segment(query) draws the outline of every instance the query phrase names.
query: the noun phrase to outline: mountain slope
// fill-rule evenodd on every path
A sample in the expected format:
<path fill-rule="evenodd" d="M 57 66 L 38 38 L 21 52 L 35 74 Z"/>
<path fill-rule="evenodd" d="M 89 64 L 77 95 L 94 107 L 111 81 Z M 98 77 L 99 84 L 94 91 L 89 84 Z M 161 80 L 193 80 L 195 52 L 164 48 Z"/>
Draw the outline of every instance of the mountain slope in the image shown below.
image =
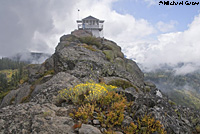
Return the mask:
<path fill-rule="evenodd" d="M 189 108 L 184 108 L 179 106 L 173 105 L 169 101 L 167 97 L 152 83 L 144 82 L 144 75 L 134 61 L 125 58 L 119 46 L 115 43 L 106 39 L 92 37 L 89 32 L 81 31 L 75 31 L 71 34 L 62 36 L 54 54 L 41 65 L 31 65 L 27 67 L 29 79 L 17 89 L 12 91 L 5 96 L 0 106 L 0 133 L 78 133 L 148 133 L 176 133 L 198 133 L 200 125 L 200 113 L 197 111 L 193 111 Z M 76 89 L 81 89 L 86 92 L 82 92 Z M 102 93 L 102 96 L 97 96 Z"/>
<path fill-rule="evenodd" d="M 168 95 L 168 97 L 176 103 L 180 105 L 181 105 L 193 108 L 200 110 L 200 86 L 200 76 L 199 72 L 192 73 L 184 75 L 174 75 L 174 72 L 169 70 L 161 70 L 157 71 L 145 73 L 145 80 L 150 81 L 156 84 L 158 88 L 162 90 L 164 93 Z"/>

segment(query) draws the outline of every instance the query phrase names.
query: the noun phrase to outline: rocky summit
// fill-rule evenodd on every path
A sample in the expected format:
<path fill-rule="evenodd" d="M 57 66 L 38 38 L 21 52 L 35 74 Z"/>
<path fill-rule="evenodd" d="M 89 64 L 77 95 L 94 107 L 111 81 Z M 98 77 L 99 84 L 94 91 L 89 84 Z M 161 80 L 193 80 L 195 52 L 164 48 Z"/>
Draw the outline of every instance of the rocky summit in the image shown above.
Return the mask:
<path fill-rule="evenodd" d="M 196 134 L 200 133 L 200 112 L 193 109 L 177 105 L 171 101 L 152 83 L 144 81 L 144 75 L 135 62 L 124 57 L 120 47 L 114 42 L 103 38 L 96 38 L 92 36 L 90 32 L 79 30 L 75 30 L 70 34 L 62 36 L 56 48 L 55 53 L 42 64 L 38 65 L 29 65 L 26 67 L 28 74 L 28 79 L 16 89 L 11 91 L 5 96 L 0 104 L 0 133 L 4 134 L 17 133 L 27 134 L 31 133 L 36 134 L 90 134 L 113 133 L 119 134 L 128 133 L 148 133 L 157 134 L 161 133 L 174 134 Z M 105 123 L 98 115 L 98 108 L 95 107 L 92 114 L 88 120 L 79 120 L 78 116 L 76 111 L 74 117 L 72 114 L 75 110 L 83 108 L 83 105 L 73 103 L 59 98 L 59 91 L 64 89 L 69 90 L 80 83 L 84 83 L 91 81 L 94 83 L 102 83 L 106 85 L 110 85 L 117 86 L 115 92 L 126 97 L 128 102 L 122 114 L 118 115 L 118 116 L 122 117 L 118 123 L 109 125 L 107 125 L 117 118 L 110 114 L 111 117 L 102 117 L 106 119 Z M 112 107 L 103 112 L 105 115 L 111 111 Z M 160 124 L 164 131 L 155 128 Z M 150 124 L 155 120 L 156 124 Z M 106 109 L 104 105 L 101 109 Z M 120 102 L 119 108 L 122 104 Z M 153 130 L 147 130 L 151 128 Z"/>

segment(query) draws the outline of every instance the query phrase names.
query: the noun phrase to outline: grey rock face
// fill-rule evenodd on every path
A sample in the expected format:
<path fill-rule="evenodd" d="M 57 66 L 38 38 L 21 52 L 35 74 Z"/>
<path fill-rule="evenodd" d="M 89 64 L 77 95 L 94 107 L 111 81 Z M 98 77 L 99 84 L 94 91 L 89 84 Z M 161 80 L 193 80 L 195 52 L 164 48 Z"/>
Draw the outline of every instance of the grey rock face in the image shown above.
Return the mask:
<path fill-rule="evenodd" d="M 37 133 L 42 134 L 46 133 L 51 134 L 59 133 L 68 134 L 73 134 L 74 132 L 75 131 L 71 128 L 74 124 L 73 120 L 65 115 L 65 116 L 60 115 L 58 116 L 57 117 L 57 113 L 61 108 L 54 106 L 56 105 L 50 104 L 44 104 L 42 105 L 34 103 L 27 103 L 25 104 L 21 104 L 14 106 L 7 107 L 0 109 L 0 133 Z"/>
<path fill-rule="evenodd" d="M 13 103 L 14 100 L 17 92 L 17 90 L 14 90 L 10 91 L 10 93 L 6 95 L 3 99 L 1 103 L 0 108 L 7 106 Z"/>
<path fill-rule="evenodd" d="M 11 104 L 18 104 L 25 100 L 26 98 L 27 97 L 28 97 L 31 91 L 30 89 L 30 85 L 26 84 L 23 84 L 21 87 L 16 90 L 12 90 L 8 95 L 4 97 L 1 103 L 0 108 L 7 106 Z"/>
<path fill-rule="evenodd" d="M 128 101 L 133 101 L 133 105 L 124 111 L 124 119 L 121 126 L 127 126 L 132 122 L 137 123 L 137 119 L 145 116 L 143 115 L 150 115 L 161 122 L 168 133 L 182 134 L 198 133 L 200 128 L 200 113 L 196 112 L 191 109 L 181 107 L 176 105 L 172 106 L 166 96 L 158 90 L 154 84 L 149 82 L 144 82 L 144 78 L 143 74 L 135 62 L 129 59 L 126 59 L 121 51 L 121 48 L 115 43 L 105 39 L 97 38 L 93 39 L 89 32 L 80 31 L 76 31 L 69 35 L 62 36 L 54 54 L 41 65 L 31 65 L 27 67 L 29 74 L 29 84 L 24 84 L 16 90 L 12 90 L 7 96 L 5 96 L 0 106 L 0 133 L 30 133 L 49 134 L 66 133 L 71 134 L 75 133 L 84 134 L 100 134 L 107 131 L 105 125 L 97 119 L 98 113 L 96 110 L 93 114 L 94 118 L 87 122 L 91 125 L 83 124 L 80 129 L 74 127 L 75 121 L 68 116 L 76 106 L 64 102 L 59 105 L 60 107 L 55 106 L 55 100 L 59 90 L 66 88 L 68 89 L 80 83 L 90 80 L 97 82 L 103 82 L 107 84 L 114 83 L 121 84 L 126 84 L 126 86 L 117 88 L 116 92 L 125 95 Z M 21 104 L 26 97 L 29 97 L 30 102 Z M 114 131 L 121 133 L 125 131 L 116 128 Z M 54 74 L 47 74 L 48 70 L 56 73 Z M 89 36 L 85 41 L 80 39 Z M 157 95 L 159 91 L 162 95 Z"/>
<path fill-rule="evenodd" d="M 58 91 L 65 88 L 70 88 L 79 83 L 81 82 L 75 77 L 65 72 L 60 72 L 54 76 L 48 81 L 42 84 L 36 86 L 34 91 L 32 92 L 31 97 L 31 102 L 36 102 L 41 104 L 42 103 L 53 103 L 54 99 L 53 98 L 58 95 Z"/>
<path fill-rule="evenodd" d="M 70 33 L 73 35 L 79 37 L 85 37 L 92 36 L 92 33 L 87 31 L 81 30 L 76 30 Z"/>

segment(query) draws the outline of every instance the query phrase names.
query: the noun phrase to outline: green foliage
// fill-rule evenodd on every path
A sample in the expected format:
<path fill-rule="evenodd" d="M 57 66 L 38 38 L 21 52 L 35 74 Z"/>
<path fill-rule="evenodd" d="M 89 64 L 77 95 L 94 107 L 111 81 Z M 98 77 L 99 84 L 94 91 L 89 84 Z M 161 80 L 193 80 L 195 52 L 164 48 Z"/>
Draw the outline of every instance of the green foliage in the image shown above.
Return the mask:
<path fill-rule="evenodd" d="M 41 116 L 46 117 L 51 116 L 52 112 L 50 110 L 48 111 L 43 112 L 43 115 Z"/>
<path fill-rule="evenodd" d="M 44 73 L 42 77 L 49 75 L 51 75 L 55 74 L 55 72 L 52 68 L 52 70 L 49 70 Z"/>
<path fill-rule="evenodd" d="M 193 91 L 179 90 L 175 90 L 169 94 L 169 98 L 175 102 L 180 105 L 185 105 L 185 106 L 194 108 L 200 110 L 200 98 L 199 94 Z"/>
<path fill-rule="evenodd" d="M 83 103 L 79 103 L 77 104 L 82 104 L 78 109 L 74 109 L 72 113 L 70 113 L 70 116 L 78 120 L 82 120 L 80 121 L 87 124 L 88 120 L 92 120 L 96 117 L 100 122 L 103 128 L 104 127 L 108 128 L 112 128 L 115 126 L 120 126 L 124 118 L 124 114 L 125 108 L 129 106 L 129 104 L 124 96 L 113 91 L 116 87 L 110 85 L 102 84 L 90 83 L 88 83 L 84 84 L 79 84 L 76 86 L 74 88 L 73 96 L 80 96 L 75 94 L 80 94 L 81 91 L 84 95 L 88 94 L 85 98 L 91 94 L 92 95 L 97 94 L 101 94 L 91 99 L 89 99 Z M 98 114 L 94 118 L 94 112 Z M 66 94 L 61 91 L 60 94 Z M 66 97 L 70 98 L 70 95 Z M 105 90 L 106 88 L 106 92 L 104 92 Z"/>
<path fill-rule="evenodd" d="M 4 97 L 11 91 L 3 91 L 1 92 L 0 93 L 0 103 L 3 98 Z"/>
<path fill-rule="evenodd" d="M 72 88 L 68 89 L 64 89 L 60 91 L 59 92 L 59 97 L 66 100 L 67 101 L 71 101 L 75 104 L 80 104 L 89 102 L 93 102 L 99 99 L 109 91 L 107 90 L 111 90 L 117 87 L 113 86 L 108 86 L 104 84 L 100 84 L 88 82 L 87 83 L 83 83 L 79 84 Z"/>
<path fill-rule="evenodd" d="M 78 108 L 77 112 L 75 112 L 75 114 L 74 118 L 78 119 L 76 120 L 80 120 L 84 123 L 87 123 L 89 119 L 91 120 L 93 116 L 95 105 L 93 104 L 88 103 Z M 73 117 L 73 113 L 71 116 Z"/>
<path fill-rule="evenodd" d="M 123 87 L 121 88 L 125 89 L 129 87 L 134 87 L 134 85 L 130 82 L 123 80 L 119 79 L 115 79 L 117 80 L 113 80 L 109 82 L 108 81 L 108 85 L 114 85 L 112 86 Z"/>
<path fill-rule="evenodd" d="M 77 108 L 72 110 L 72 112 L 68 115 L 71 117 L 77 120 L 82 122 L 78 124 L 73 128 L 79 128 L 81 123 L 87 123 L 97 118 L 100 122 L 101 127 L 108 129 L 109 130 L 104 133 L 110 134 L 114 134 L 114 131 L 116 127 L 120 128 L 121 131 L 122 129 L 125 133 L 129 134 L 140 133 L 146 134 L 150 134 L 154 132 L 157 132 L 161 134 L 165 134 L 166 133 L 163 128 L 163 127 L 160 122 L 149 116 L 145 116 L 141 119 L 138 118 L 137 124 L 131 123 L 129 127 L 124 127 L 123 128 L 122 123 L 124 119 L 124 115 L 125 109 L 127 112 L 127 109 L 133 105 L 133 102 L 127 102 L 126 98 L 124 95 L 116 93 L 114 90 L 116 87 L 104 84 L 91 83 L 87 83 L 83 84 L 83 83 L 77 85 L 69 90 L 64 89 L 59 92 L 61 96 L 67 100 L 71 100 L 74 104 L 78 104 Z M 86 99 L 90 94 L 95 96 L 93 99 Z M 80 99 L 79 97 L 80 95 L 85 96 L 85 100 Z M 97 97 L 93 91 L 97 92 L 96 93 L 96 94 L 100 94 L 101 97 Z M 80 101 L 85 103 L 76 103 Z M 77 96 L 77 98 L 75 97 L 71 97 L 73 96 Z M 72 99 L 76 98 L 75 101 Z M 71 95 L 65 95 L 67 94 L 65 93 L 69 94 Z M 104 92 L 105 90 L 106 88 L 106 92 Z"/>
<path fill-rule="evenodd" d="M 11 69 L 13 70 L 16 69 L 20 68 L 20 66 L 24 66 L 25 64 L 25 63 L 17 61 L 14 61 L 8 58 L 4 58 L 0 59 L 0 70 Z"/>
<path fill-rule="evenodd" d="M 200 73 L 199 71 L 192 73 L 184 75 L 174 75 L 174 71 L 172 70 L 166 70 L 168 71 L 161 70 L 157 70 L 157 71 L 145 73 L 145 80 L 154 82 L 156 85 L 160 85 L 162 87 L 163 91 L 166 91 L 166 93 L 172 101 L 173 101 L 177 104 L 182 105 L 189 107 L 196 108 L 194 109 L 200 110 Z"/>
<path fill-rule="evenodd" d="M 137 124 L 132 123 L 134 122 L 130 123 L 130 126 L 124 128 L 126 134 L 135 134 L 139 133 L 144 134 L 151 134 L 156 132 L 160 134 L 166 134 L 166 132 L 163 127 L 161 123 L 159 122 L 161 121 L 156 120 L 152 117 L 150 115 L 146 115 L 140 119 L 138 117 Z"/>
<path fill-rule="evenodd" d="M 6 74 L 4 74 L 0 73 L 0 91 L 4 91 L 4 88 L 5 90 L 8 86 L 8 80 L 7 82 Z"/>
<path fill-rule="evenodd" d="M 88 45 L 94 45 L 99 48 L 101 47 L 101 44 L 96 37 L 90 36 L 86 36 L 88 37 L 80 37 L 81 44 L 82 43 L 84 43 Z"/>
<path fill-rule="evenodd" d="M 170 100 L 168 101 L 171 106 L 176 105 L 176 103 Z"/>
<path fill-rule="evenodd" d="M 100 124 L 104 124 L 106 127 L 111 128 L 115 126 L 120 126 L 124 118 L 124 114 L 123 114 L 126 107 L 127 107 L 128 103 L 126 99 L 123 95 L 120 95 L 114 92 L 108 92 L 108 94 L 107 95 L 102 97 L 98 102 L 97 100 L 97 104 L 99 104 L 99 108 L 101 109 L 98 114 L 98 120 L 102 123 Z"/>
<path fill-rule="evenodd" d="M 200 134 L 200 124 L 195 127 L 195 128 L 198 134 L 199 132 Z"/>
<path fill-rule="evenodd" d="M 24 66 L 25 64 L 24 63 L 16 62 L 17 61 L 12 61 L 9 59 L 4 59 L 4 58 L 0 60 L 0 67 L 1 65 L 1 64 L 5 63 L 6 65 L 5 67 L 3 64 L 3 68 L 7 68 L 8 69 L 2 70 L 0 72 L 0 92 L 6 92 L 10 90 L 14 89 L 20 84 L 25 83 L 23 82 L 27 81 L 28 77 L 28 73 L 25 71 Z M 13 69 L 16 68 L 18 69 Z M 9 69 L 10 68 L 12 69 Z"/>
<path fill-rule="evenodd" d="M 95 118 L 97 118 L 100 122 L 102 127 L 111 128 L 112 128 L 115 126 L 120 126 L 124 118 L 124 111 L 127 106 L 129 106 L 129 105 L 124 96 L 123 95 L 119 95 L 113 91 L 112 92 L 108 92 L 107 95 L 100 97 L 102 98 L 92 103 L 90 102 L 84 104 L 78 108 L 78 110 L 73 109 L 73 113 L 70 113 L 70 116 L 78 120 L 81 120 L 81 122 L 86 123 L 88 123 L 88 120 L 92 120 Z M 94 112 L 97 113 L 97 117 L 94 117 Z"/>

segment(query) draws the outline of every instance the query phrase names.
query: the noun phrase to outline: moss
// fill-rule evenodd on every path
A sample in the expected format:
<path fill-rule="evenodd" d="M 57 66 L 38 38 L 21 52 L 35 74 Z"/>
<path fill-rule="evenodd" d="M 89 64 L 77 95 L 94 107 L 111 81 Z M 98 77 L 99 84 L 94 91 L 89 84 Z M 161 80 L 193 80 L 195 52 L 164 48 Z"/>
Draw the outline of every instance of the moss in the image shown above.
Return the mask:
<path fill-rule="evenodd" d="M 91 46 L 87 45 L 88 44 L 83 44 L 82 46 L 87 49 L 93 51 L 98 51 L 96 49 Z"/>
<path fill-rule="evenodd" d="M 13 104 L 15 100 L 15 96 L 14 95 L 10 101 L 10 104 Z"/>
<path fill-rule="evenodd" d="M 200 125 L 197 125 L 195 128 L 198 134 L 199 132 L 200 134 Z"/>
<path fill-rule="evenodd" d="M 121 58 L 116 58 L 114 61 L 114 62 L 116 65 L 116 66 L 120 68 L 120 67 L 125 68 L 125 63 L 123 59 Z"/>
<path fill-rule="evenodd" d="M 43 75 L 43 77 L 47 75 L 51 75 L 55 74 L 55 71 L 53 69 L 51 70 L 46 71 Z"/>
<path fill-rule="evenodd" d="M 171 106 L 176 105 L 176 103 L 170 100 L 168 101 Z"/>
<path fill-rule="evenodd" d="M 30 88 L 30 92 L 28 96 L 26 96 L 23 98 L 22 99 L 20 103 L 24 103 L 28 102 L 31 96 L 31 95 L 35 88 L 35 85 L 32 85 Z"/>
<path fill-rule="evenodd" d="M 29 97 L 30 98 L 29 94 L 28 96 L 23 97 L 20 103 L 23 103 L 28 102 Z"/>
<path fill-rule="evenodd" d="M 32 85 L 36 85 L 40 84 L 41 80 L 42 82 L 43 77 L 40 78 L 34 81 Z"/>
<path fill-rule="evenodd" d="M 112 86 L 123 87 L 121 88 L 125 89 L 129 87 L 134 87 L 134 85 L 128 81 L 123 80 L 119 79 L 115 79 L 117 80 L 113 80 L 109 82 L 108 81 L 108 85 L 114 85 Z"/>
<path fill-rule="evenodd" d="M 86 36 L 88 37 L 81 37 L 79 38 L 81 43 L 86 43 L 88 45 L 94 45 L 99 48 L 102 46 L 101 44 L 96 37 L 90 36 Z"/>
<path fill-rule="evenodd" d="M 151 90 L 152 89 L 148 86 L 145 86 L 145 92 L 150 92 Z"/>
<path fill-rule="evenodd" d="M 103 52 L 108 60 L 112 62 L 114 59 L 114 54 L 112 50 L 104 50 Z"/>
<path fill-rule="evenodd" d="M 46 117 L 51 116 L 52 112 L 50 110 L 48 111 L 43 112 L 43 115 L 41 116 Z"/>
<path fill-rule="evenodd" d="M 0 95 L 0 103 L 1 101 L 10 91 L 9 89 L 9 91 L 1 92 Z"/>

